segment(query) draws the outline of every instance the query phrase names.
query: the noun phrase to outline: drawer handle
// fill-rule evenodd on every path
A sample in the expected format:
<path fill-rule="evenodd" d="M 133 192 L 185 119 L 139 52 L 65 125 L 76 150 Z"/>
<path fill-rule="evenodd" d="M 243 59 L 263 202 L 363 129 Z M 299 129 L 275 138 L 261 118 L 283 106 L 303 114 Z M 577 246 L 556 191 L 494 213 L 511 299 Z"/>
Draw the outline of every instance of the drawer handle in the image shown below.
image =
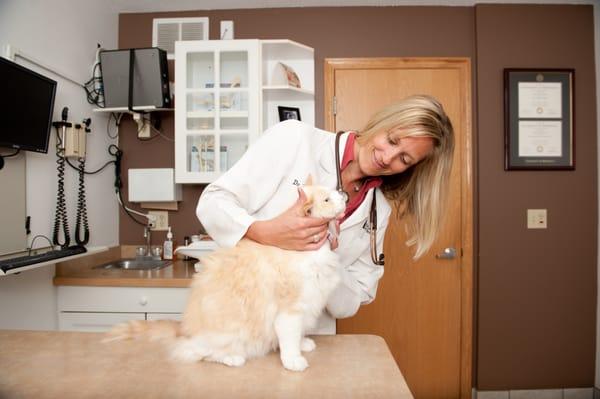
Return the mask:
<path fill-rule="evenodd" d="M 141 298 L 139 302 L 139 304 L 143 306 L 147 305 L 148 301 L 148 298 L 145 296 L 141 297 Z"/>

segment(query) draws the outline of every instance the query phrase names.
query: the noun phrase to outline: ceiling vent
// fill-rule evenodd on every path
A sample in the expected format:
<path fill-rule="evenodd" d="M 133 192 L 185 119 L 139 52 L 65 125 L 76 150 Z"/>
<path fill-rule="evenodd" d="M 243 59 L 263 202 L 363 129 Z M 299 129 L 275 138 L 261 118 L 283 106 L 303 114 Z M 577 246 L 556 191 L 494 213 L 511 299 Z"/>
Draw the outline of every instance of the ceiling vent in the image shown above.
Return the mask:
<path fill-rule="evenodd" d="M 153 47 L 158 47 L 166 51 L 168 55 L 167 59 L 174 59 L 175 45 L 175 41 L 184 40 L 208 40 L 209 17 L 197 17 L 195 18 L 157 18 L 153 19 L 153 32 L 152 43 Z"/>

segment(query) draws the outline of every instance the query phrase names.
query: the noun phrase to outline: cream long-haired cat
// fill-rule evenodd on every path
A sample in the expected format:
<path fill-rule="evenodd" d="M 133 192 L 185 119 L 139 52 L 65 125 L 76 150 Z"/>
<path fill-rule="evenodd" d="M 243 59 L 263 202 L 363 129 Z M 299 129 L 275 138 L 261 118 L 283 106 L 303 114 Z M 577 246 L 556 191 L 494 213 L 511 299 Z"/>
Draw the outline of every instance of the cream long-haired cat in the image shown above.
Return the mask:
<path fill-rule="evenodd" d="M 215 361 L 231 366 L 242 366 L 247 359 L 264 355 L 279 347 L 281 360 L 286 370 L 303 371 L 309 365 L 300 352 L 312 351 L 315 347 L 314 341 L 304 336 L 306 330 L 313 327 L 324 308 L 329 296 L 339 282 L 339 260 L 327 242 L 317 251 L 294 251 L 263 245 L 244 238 L 234 248 L 220 249 L 202 259 L 203 270 L 194 276 L 189 299 L 181 321 L 134 321 L 116 326 L 111 332 L 108 340 L 144 337 L 154 339 L 171 338 L 174 345 L 172 353 L 175 358 L 186 361 Z M 310 183 L 303 188 L 307 198 L 304 213 L 313 217 L 334 218 L 344 210 L 345 204 L 339 193 Z"/>

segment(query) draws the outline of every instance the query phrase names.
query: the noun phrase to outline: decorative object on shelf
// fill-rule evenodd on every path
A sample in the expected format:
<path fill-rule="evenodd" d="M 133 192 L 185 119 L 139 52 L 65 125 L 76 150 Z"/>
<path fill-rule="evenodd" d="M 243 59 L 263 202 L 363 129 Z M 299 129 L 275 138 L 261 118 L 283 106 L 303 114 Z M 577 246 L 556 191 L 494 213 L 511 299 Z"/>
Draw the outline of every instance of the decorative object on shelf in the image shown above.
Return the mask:
<path fill-rule="evenodd" d="M 200 170 L 200 157 L 198 149 L 196 145 L 192 145 L 191 149 L 190 158 L 190 172 L 199 172 Z"/>
<path fill-rule="evenodd" d="M 301 109 L 292 107 L 278 106 L 279 118 L 280 121 L 289 120 L 287 119 L 301 120 L 300 114 L 300 110 Z"/>
<path fill-rule="evenodd" d="M 505 170 L 575 170 L 574 149 L 574 73 L 574 69 L 504 69 L 505 131 Z"/>
<path fill-rule="evenodd" d="M 273 84 L 286 84 L 291 87 L 301 88 L 300 80 L 297 74 L 292 67 L 288 65 L 281 62 L 278 62 L 275 67 L 276 69 L 273 80 Z"/>
<path fill-rule="evenodd" d="M 214 111 L 214 103 L 213 94 L 202 94 L 198 96 L 196 95 L 192 96 L 193 101 L 192 104 L 193 110 L 198 111 Z"/>
<path fill-rule="evenodd" d="M 227 92 L 221 94 L 220 98 L 220 102 L 221 110 L 240 110 L 240 92 Z M 230 83 L 220 83 L 220 88 L 241 88 L 241 79 L 239 76 L 235 76 Z"/>
<path fill-rule="evenodd" d="M 207 146 L 206 141 L 203 145 L 202 150 L 200 154 L 200 169 L 197 171 L 204 172 L 211 172 L 215 171 L 215 165 L 214 146 Z M 221 172 L 228 170 L 228 151 L 227 146 L 220 146 L 220 159 L 219 166 Z"/>

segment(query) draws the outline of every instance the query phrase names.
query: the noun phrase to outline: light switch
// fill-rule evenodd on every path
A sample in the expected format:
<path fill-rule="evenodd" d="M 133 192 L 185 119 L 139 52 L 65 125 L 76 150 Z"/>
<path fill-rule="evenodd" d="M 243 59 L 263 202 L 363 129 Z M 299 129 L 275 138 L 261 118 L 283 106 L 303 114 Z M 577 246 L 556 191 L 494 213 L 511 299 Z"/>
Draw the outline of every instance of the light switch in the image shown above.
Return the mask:
<path fill-rule="evenodd" d="M 527 209 L 527 225 L 528 229 L 547 229 L 547 209 Z"/>

